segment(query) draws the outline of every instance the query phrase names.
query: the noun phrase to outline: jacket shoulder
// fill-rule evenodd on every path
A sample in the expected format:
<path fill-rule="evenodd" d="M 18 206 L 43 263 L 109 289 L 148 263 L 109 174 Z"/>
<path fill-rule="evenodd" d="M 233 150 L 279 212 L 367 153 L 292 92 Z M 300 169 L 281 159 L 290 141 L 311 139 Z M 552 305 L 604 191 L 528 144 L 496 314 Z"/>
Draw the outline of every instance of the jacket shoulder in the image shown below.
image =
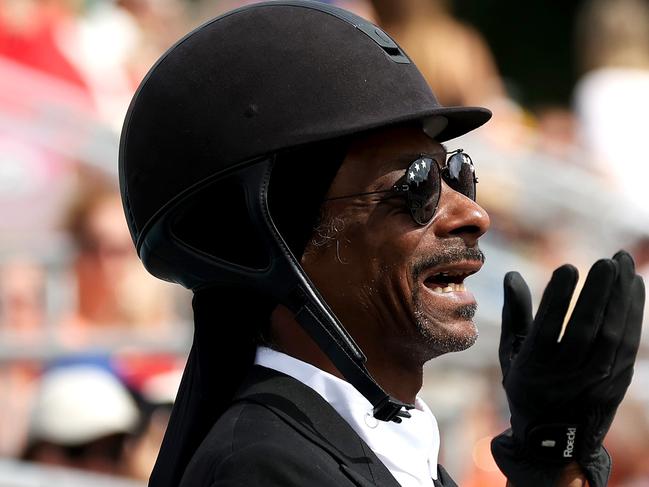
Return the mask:
<path fill-rule="evenodd" d="M 184 474 L 181 486 L 204 487 L 264 486 L 341 485 L 353 485 L 335 460 L 301 435 L 266 408 L 254 403 L 240 402 L 233 405 L 219 418 L 195 453 Z"/>

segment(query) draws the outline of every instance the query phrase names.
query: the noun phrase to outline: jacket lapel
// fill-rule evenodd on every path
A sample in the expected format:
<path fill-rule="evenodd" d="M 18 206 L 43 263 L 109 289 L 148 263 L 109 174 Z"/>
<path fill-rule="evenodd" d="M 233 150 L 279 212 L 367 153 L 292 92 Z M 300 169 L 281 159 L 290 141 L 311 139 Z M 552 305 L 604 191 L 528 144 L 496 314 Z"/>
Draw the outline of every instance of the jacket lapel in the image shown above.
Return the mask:
<path fill-rule="evenodd" d="M 271 410 L 290 426 L 335 458 L 340 463 L 342 472 L 361 487 L 369 486 L 392 487 L 399 487 L 398 483 L 387 469 L 367 445 L 354 431 L 344 419 L 315 391 L 293 378 L 271 369 L 255 365 L 235 397 L 235 401 L 255 402 Z"/>

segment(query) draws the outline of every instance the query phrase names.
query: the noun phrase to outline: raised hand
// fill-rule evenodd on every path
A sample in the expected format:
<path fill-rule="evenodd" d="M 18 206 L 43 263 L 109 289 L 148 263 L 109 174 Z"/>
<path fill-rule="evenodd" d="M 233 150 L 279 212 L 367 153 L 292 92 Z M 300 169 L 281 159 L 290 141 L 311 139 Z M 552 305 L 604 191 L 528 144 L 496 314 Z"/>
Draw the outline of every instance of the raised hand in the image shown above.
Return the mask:
<path fill-rule="evenodd" d="M 630 382 L 639 343 L 645 295 L 643 281 L 635 272 L 633 260 L 628 253 L 620 251 L 611 259 L 603 259 L 595 263 L 589 273 L 574 310 L 562 336 L 561 331 L 578 277 L 577 269 L 566 264 L 555 271 L 545 291 L 537 313 L 533 319 L 530 292 L 522 277 L 516 272 L 507 273 L 504 280 L 505 298 L 499 355 L 511 416 L 511 429 L 495 438 L 492 443 L 492 451 L 499 466 L 515 486 L 554 486 L 564 466 L 574 461 L 580 465 L 592 487 L 606 486 L 610 468 L 610 459 L 601 444 Z"/>

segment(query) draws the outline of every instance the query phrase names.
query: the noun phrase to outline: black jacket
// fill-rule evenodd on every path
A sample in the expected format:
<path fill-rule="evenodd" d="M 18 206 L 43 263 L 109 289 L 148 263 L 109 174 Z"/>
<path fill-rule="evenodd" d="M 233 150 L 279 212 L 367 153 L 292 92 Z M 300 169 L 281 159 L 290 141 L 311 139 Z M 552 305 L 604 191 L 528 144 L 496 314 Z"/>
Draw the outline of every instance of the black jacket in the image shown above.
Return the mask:
<path fill-rule="evenodd" d="M 281 487 L 292 486 L 399 487 L 398 482 L 365 443 L 339 414 L 315 391 L 295 379 L 273 370 L 255 365 L 229 408 L 217 421 L 194 455 L 182 478 L 181 487 Z M 458 487 L 440 465 L 436 487 Z"/>

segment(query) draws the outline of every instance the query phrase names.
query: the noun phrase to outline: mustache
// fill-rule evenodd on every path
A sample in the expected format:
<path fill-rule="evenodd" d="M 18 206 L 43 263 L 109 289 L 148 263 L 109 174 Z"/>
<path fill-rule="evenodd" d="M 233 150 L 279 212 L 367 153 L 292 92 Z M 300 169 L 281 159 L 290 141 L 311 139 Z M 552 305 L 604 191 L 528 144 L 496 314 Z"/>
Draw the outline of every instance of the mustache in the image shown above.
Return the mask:
<path fill-rule="evenodd" d="M 434 255 L 429 255 L 421 258 L 414 263 L 412 267 L 412 274 L 415 281 L 420 277 L 423 272 L 429 268 L 447 264 L 451 264 L 467 260 L 477 260 L 484 264 L 486 259 L 484 254 L 478 247 L 473 248 L 448 248 Z"/>

